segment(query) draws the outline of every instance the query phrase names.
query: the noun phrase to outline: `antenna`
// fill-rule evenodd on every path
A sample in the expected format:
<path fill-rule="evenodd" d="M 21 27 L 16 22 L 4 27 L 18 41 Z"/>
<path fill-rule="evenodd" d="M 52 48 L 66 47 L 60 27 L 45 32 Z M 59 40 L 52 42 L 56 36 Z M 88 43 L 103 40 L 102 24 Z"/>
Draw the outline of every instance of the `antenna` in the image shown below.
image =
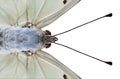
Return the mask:
<path fill-rule="evenodd" d="M 53 43 L 64 47 L 65 47 L 74 51 L 82 54 L 89 57 L 97 60 L 101 62 L 105 63 L 109 65 L 112 65 L 112 62 L 110 61 L 104 61 L 95 57 L 92 56 L 79 51 L 68 46 L 61 44 L 57 43 Z"/>
<path fill-rule="evenodd" d="M 108 13 L 110 14 L 107 14 L 96 19 L 90 21 L 82 24 L 78 26 L 63 32 L 59 33 L 55 35 L 53 35 L 53 37 L 64 34 L 65 33 L 69 32 L 73 30 L 83 26 L 96 21 L 106 17 L 112 17 L 112 13 Z M 89 57 L 97 60 L 101 62 L 105 63 L 109 65 L 112 65 L 112 62 L 110 61 L 105 61 L 92 56 L 85 53 L 79 51 L 68 46 L 58 43 L 55 42 L 54 44 L 55 44 L 65 47 L 74 51 L 82 54 Z"/>
<path fill-rule="evenodd" d="M 63 32 L 59 33 L 55 35 L 52 36 L 57 36 L 71 31 L 78 28 L 91 23 L 101 19 L 107 17 L 112 17 L 112 13 L 108 13 L 110 14 L 107 14 L 98 18 L 85 23 L 73 28 Z"/>

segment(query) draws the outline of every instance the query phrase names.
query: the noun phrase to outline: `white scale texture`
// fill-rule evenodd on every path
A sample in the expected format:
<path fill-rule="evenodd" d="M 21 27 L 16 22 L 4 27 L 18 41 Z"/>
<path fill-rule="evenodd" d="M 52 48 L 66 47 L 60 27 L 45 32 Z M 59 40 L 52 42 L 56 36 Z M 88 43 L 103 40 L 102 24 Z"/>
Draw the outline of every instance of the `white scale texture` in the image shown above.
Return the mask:
<path fill-rule="evenodd" d="M 31 56 L 27 56 L 27 55 L 21 52 L 12 52 L 6 53 L 2 51 L 0 51 L 0 79 L 81 79 L 77 75 L 64 65 L 61 63 L 56 59 L 47 53 L 42 51 L 43 50 L 39 50 Z M 0 28 L 4 27 L 2 26 L 8 26 L 12 28 L 10 30 L 16 29 L 11 27 L 19 27 L 20 27 L 24 25 L 28 22 L 32 23 L 35 27 L 39 29 L 39 30 L 44 27 L 51 23 L 58 18 L 67 11 L 71 8 L 77 3 L 80 1 L 78 0 L 65 0 L 68 1 L 64 4 L 63 2 L 64 0 L 0 0 Z M 7 42 L 9 50 L 11 49 L 9 48 L 16 48 L 17 45 L 18 47 L 18 43 L 14 43 L 16 41 L 9 41 L 13 38 L 15 38 L 17 37 L 14 33 L 12 37 L 12 33 L 16 31 L 14 30 L 13 32 L 11 31 L 11 33 L 7 34 L 9 37 L 8 42 Z M 29 38 L 29 33 L 28 35 L 23 32 L 22 32 L 26 37 L 22 35 L 24 37 L 18 37 L 19 41 L 21 39 L 26 39 L 28 40 L 26 41 L 30 41 L 34 42 L 31 46 L 35 47 L 36 43 L 34 43 L 39 40 L 38 39 L 27 39 L 27 37 L 28 36 Z M 26 46 L 19 46 L 25 49 L 27 49 Z M 14 47 L 8 43 L 13 42 L 13 46 Z M 23 31 L 21 28 L 20 31 Z M 25 32 L 29 30 L 27 28 L 27 30 Z M 18 41 L 17 39 L 14 40 Z M 64 77 L 62 76 L 67 75 Z M 6 42 L 5 39 L 4 42 Z M 33 34 L 35 33 L 34 31 Z M 18 35 L 20 35 L 19 33 Z M 3 48 L 5 48 L 4 46 Z M 58 53 L 60 53 L 59 51 Z M 31 32 L 32 34 L 32 31 Z M 16 33 L 17 35 L 17 32 Z M 25 43 L 25 40 L 24 41 Z"/>

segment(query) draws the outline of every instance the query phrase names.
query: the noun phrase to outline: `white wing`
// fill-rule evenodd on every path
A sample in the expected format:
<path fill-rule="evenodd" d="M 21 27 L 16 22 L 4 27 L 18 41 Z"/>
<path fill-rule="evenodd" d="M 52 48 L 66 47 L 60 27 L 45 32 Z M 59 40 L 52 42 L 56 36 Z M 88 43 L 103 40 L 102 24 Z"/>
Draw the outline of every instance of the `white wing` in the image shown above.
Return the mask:
<path fill-rule="evenodd" d="M 15 25 L 13 26 L 17 25 L 16 26 L 19 24 L 24 22 L 24 24 L 27 20 L 26 19 L 26 11 L 25 13 L 26 9 L 26 4 L 27 0 L 0 0 L 0 25 Z"/>
<path fill-rule="evenodd" d="M 26 71 L 26 66 L 25 68 L 26 64 L 26 60 L 25 57 L 23 57 L 14 53 L 12 54 L 13 53 L 6 55 L 8 54 L 1 54 L 0 57 L 0 79 L 18 79 L 18 78 L 22 79 L 26 79 L 26 73 L 25 75 Z"/>
<path fill-rule="evenodd" d="M 13 53 L 15 54 L 4 55 L 0 56 L 1 60 L 0 61 L 0 79 L 80 79 L 79 77 L 64 65 L 61 63 L 56 59 L 47 53 L 43 52 L 44 51 L 40 51 L 36 53 L 31 56 L 26 56 L 26 55 L 21 53 L 17 54 Z"/>
<path fill-rule="evenodd" d="M 72 7 L 78 2 L 80 1 L 78 0 L 0 0 L 0 24 L 3 25 L 15 25 L 13 26 L 23 25 L 27 22 L 31 22 L 32 23 L 38 27 L 42 28 L 43 27 L 49 24 L 55 20 L 63 14 Z"/>

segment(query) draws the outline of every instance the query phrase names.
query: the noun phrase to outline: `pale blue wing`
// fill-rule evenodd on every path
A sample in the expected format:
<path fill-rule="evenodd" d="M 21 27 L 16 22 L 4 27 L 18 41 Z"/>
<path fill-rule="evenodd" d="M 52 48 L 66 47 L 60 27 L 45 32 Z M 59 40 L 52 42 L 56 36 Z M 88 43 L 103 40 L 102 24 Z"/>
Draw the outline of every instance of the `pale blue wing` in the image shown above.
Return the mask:
<path fill-rule="evenodd" d="M 25 25 L 27 22 L 31 22 L 32 23 L 36 26 L 40 28 L 41 28 L 49 24 L 55 20 L 63 14 L 77 3 L 80 1 L 78 0 L 0 0 L 0 25 L 4 25 L 19 26 Z"/>
<path fill-rule="evenodd" d="M 0 79 L 80 79 L 80 77 L 79 77 L 73 72 L 71 70 L 61 63 L 56 59 L 52 56 L 47 53 L 46 53 L 42 51 L 39 51 L 37 52 L 31 56 L 27 56 L 26 54 L 22 53 L 15 53 L 7 55 L 0 55 Z"/>

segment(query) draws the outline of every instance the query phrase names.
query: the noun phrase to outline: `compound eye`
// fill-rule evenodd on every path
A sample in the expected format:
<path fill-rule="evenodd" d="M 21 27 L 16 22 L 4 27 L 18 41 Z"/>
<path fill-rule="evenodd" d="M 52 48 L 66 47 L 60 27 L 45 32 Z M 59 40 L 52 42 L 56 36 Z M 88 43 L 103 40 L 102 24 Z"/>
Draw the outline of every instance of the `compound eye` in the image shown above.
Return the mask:
<path fill-rule="evenodd" d="M 45 34 L 47 35 L 51 35 L 51 32 L 49 30 L 45 30 Z"/>
<path fill-rule="evenodd" d="M 49 48 L 51 46 L 51 42 L 50 44 L 45 44 L 45 48 Z"/>

